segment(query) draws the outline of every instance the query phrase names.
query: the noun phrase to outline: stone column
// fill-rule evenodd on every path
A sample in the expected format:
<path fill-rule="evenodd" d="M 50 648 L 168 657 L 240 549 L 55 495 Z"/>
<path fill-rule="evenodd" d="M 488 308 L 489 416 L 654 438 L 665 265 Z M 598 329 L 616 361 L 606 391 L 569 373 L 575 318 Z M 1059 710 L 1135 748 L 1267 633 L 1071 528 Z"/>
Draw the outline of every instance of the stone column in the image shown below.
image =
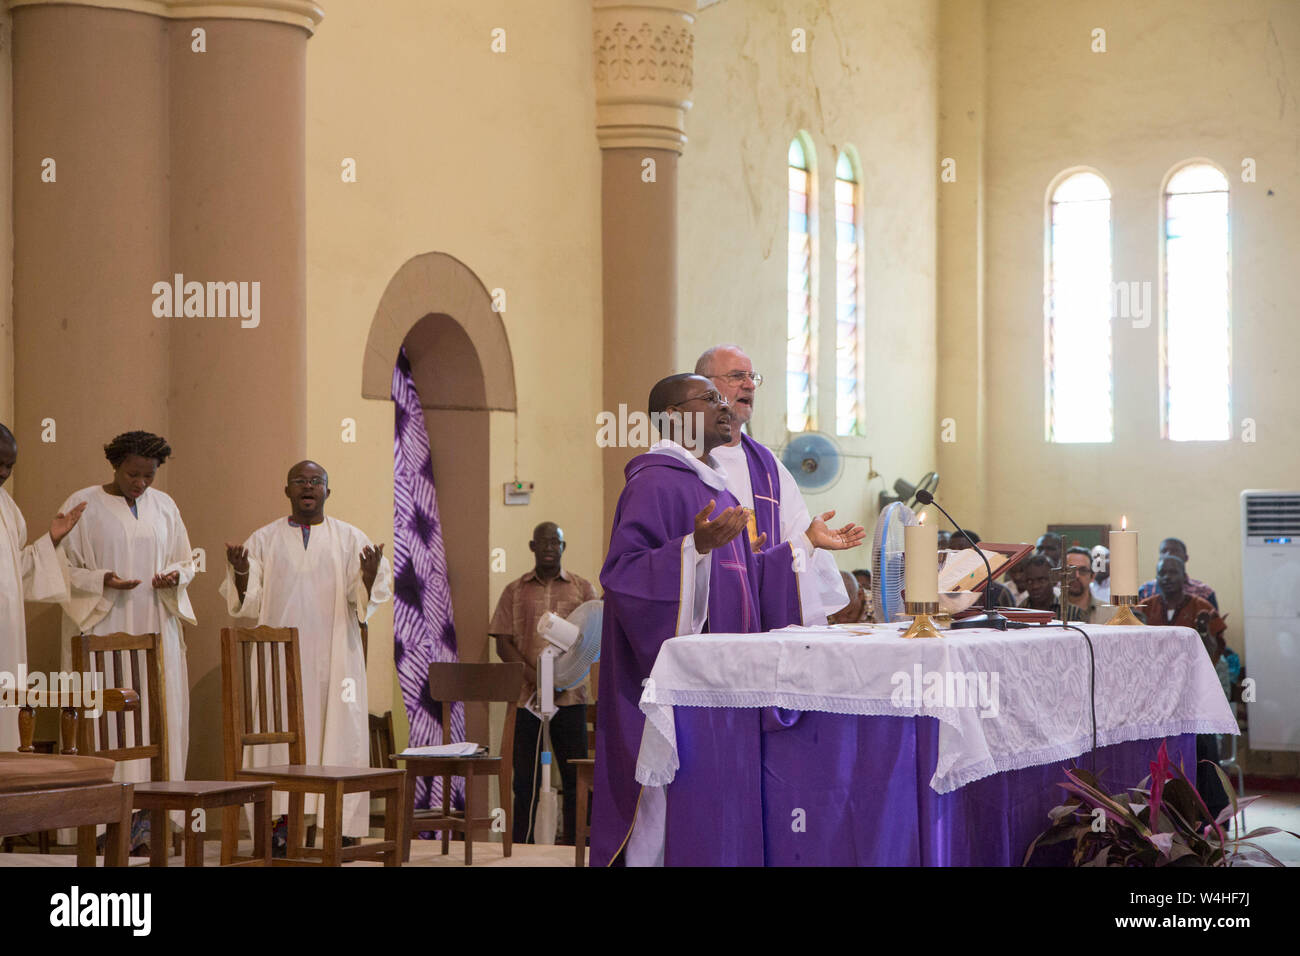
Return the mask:
<path fill-rule="evenodd" d="M 230 621 L 217 594 L 226 541 L 242 541 L 253 529 L 285 512 L 284 471 L 305 453 L 305 63 L 307 42 L 322 12 L 306 0 L 229 0 L 217 7 L 174 0 L 10 1 L 14 24 L 15 430 L 21 443 L 16 490 L 36 532 L 68 493 L 109 478 L 101 446 L 116 433 L 139 427 L 166 435 L 174 451 L 156 485 L 177 501 L 194 547 L 204 549 L 207 567 L 190 588 L 199 627 L 186 629 L 191 689 L 190 778 L 221 776 L 219 629 Z M 173 302 L 173 317 L 156 316 L 154 283 L 172 281 L 204 283 L 201 317 Z M 31 667 L 57 665 L 58 613 L 42 611 L 29 636 Z M 256 282 L 257 321 L 238 315 L 239 291 L 251 306 Z M 54 419 L 57 442 L 41 442 L 45 419 Z M 46 156 L 56 161 L 54 182 L 41 178 Z M 226 283 L 219 303 L 208 291 L 208 283 Z"/>
<path fill-rule="evenodd" d="M 676 371 L 677 273 L 677 160 L 685 145 L 684 116 L 690 105 L 693 70 L 693 13 L 687 0 L 642 0 L 638 3 L 593 0 L 594 54 L 597 103 L 597 133 L 602 152 L 603 408 L 617 414 L 621 405 L 644 412 L 649 389 L 659 379 Z M 623 467 L 630 458 L 644 449 L 604 449 L 603 453 L 604 505 L 608 524 L 624 483 Z"/>

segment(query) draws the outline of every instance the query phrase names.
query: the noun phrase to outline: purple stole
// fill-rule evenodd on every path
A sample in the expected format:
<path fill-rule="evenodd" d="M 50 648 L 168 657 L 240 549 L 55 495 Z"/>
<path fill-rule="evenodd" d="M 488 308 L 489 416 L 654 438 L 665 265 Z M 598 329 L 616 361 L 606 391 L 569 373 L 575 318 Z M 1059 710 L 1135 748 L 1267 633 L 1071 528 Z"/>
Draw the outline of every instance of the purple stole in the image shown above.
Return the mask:
<path fill-rule="evenodd" d="M 768 547 L 782 543 L 780 515 L 781 493 L 780 477 L 775 457 L 769 449 L 746 434 L 742 434 L 742 447 L 746 454 L 754 502 L 754 510 L 758 534 L 766 533 Z"/>
<path fill-rule="evenodd" d="M 675 636 L 682 607 L 682 550 L 685 538 L 694 532 L 694 517 L 712 498 L 716 503 L 715 512 L 738 503 L 727 490 L 710 488 L 690 464 L 668 454 L 652 453 L 636 456 L 626 467 L 627 482 L 618 502 L 608 551 L 600 577 L 604 593 L 604 606 L 591 842 L 591 865 L 606 865 L 620 854 L 632 829 L 641 790 L 634 773 L 645 720 L 639 706 L 643 681 L 649 676 L 662 643 Z M 799 619 L 799 601 L 789 544 L 778 545 L 754 555 L 743 534 L 708 554 L 711 561 L 706 630 L 717 633 L 753 633 Z"/>

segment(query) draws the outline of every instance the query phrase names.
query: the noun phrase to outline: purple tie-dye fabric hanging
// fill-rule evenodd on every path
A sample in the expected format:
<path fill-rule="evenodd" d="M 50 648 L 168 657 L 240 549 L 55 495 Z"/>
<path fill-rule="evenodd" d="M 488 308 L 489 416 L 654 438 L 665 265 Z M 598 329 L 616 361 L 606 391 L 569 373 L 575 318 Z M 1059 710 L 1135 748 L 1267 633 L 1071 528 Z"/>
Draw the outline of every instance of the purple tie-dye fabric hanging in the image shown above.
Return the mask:
<path fill-rule="evenodd" d="M 404 348 L 400 353 L 393 373 L 392 392 L 395 408 L 394 483 L 395 664 L 410 726 L 410 746 L 423 746 L 465 739 L 463 704 L 452 704 L 449 735 L 445 734 L 443 707 L 431 699 L 428 688 L 428 667 L 431 662 L 455 662 L 458 656 L 449 583 L 425 421 Z M 415 808 L 441 807 L 441 778 L 422 777 L 416 781 Z M 453 777 L 452 803 L 458 810 L 464 807 L 464 781 Z"/>

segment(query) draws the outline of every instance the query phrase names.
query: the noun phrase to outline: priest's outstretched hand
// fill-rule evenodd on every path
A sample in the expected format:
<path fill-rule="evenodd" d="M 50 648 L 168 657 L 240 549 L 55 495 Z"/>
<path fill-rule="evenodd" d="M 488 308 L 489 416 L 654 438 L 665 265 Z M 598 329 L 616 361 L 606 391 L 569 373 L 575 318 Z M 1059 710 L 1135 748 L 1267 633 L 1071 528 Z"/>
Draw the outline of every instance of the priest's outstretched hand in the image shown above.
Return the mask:
<path fill-rule="evenodd" d="M 828 550 L 845 550 L 861 544 L 865 538 L 866 532 L 862 526 L 850 523 L 837 530 L 830 529 L 826 523 L 836 514 L 831 510 L 813 519 L 806 533 L 813 547 Z"/>
<path fill-rule="evenodd" d="M 710 522 L 709 517 L 716 505 L 716 500 L 710 500 L 707 506 L 694 517 L 694 541 L 697 552 L 702 555 L 729 542 L 745 529 L 747 522 L 745 509 L 738 507 L 728 507 Z"/>
<path fill-rule="evenodd" d="M 86 507 L 88 502 L 81 502 L 66 513 L 58 512 L 51 522 L 49 532 L 52 544 L 57 547 L 59 543 L 75 526 Z"/>

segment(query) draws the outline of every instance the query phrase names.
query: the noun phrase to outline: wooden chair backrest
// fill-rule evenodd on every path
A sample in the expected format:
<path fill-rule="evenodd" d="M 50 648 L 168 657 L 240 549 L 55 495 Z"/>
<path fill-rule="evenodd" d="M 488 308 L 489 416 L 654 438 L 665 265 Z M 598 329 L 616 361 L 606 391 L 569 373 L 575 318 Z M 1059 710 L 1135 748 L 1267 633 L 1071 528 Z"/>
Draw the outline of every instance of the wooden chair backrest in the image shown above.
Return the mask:
<path fill-rule="evenodd" d="M 524 664 L 516 661 L 499 663 L 430 663 L 429 668 L 429 689 L 432 700 L 443 704 L 443 743 L 450 743 L 450 710 L 453 702 L 502 702 L 507 704 L 500 748 L 496 751 L 508 766 L 512 759 L 515 720 L 518 701 L 524 678 Z M 490 742 L 479 742 L 488 744 L 489 753 L 493 753 Z"/>
<path fill-rule="evenodd" d="M 92 718 L 89 713 L 79 723 L 77 745 L 81 754 L 119 761 L 150 759 L 150 780 L 164 781 L 169 779 L 166 715 L 166 688 L 160 635 L 154 633 L 137 635 L 115 633 L 106 635 L 79 634 L 72 641 L 74 670 L 80 675 L 91 674 L 98 683 L 100 692 L 109 687 L 132 688 L 140 695 L 143 706 L 128 714 L 121 711 L 110 713 L 101 700 L 100 716 Z M 108 746 L 114 735 L 118 746 Z M 135 742 L 128 747 L 128 735 Z"/>
<path fill-rule="evenodd" d="M 391 769 L 396 768 L 396 762 L 392 757 L 395 751 L 395 738 L 392 711 L 387 711 L 382 715 L 369 714 L 370 767 Z"/>
<path fill-rule="evenodd" d="M 289 746 L 289 764 L 302 765 L 306 763 L 300 657 L 297 628 L 258 627 L 224 627 L 221 632 L 223 727 L 224 759 L 227 779 L 234 779 L 234 775 L 243 765 L 243 747 L 247 745 L 284 743 Z"/>

